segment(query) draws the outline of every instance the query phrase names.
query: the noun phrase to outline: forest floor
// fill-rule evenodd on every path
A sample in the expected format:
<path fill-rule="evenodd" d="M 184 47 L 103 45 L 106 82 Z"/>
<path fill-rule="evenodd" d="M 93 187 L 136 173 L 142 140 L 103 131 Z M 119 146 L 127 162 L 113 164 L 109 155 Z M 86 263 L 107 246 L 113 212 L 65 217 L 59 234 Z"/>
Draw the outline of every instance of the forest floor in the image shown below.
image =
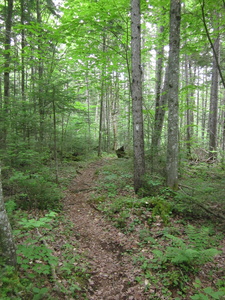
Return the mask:
<path fill-rule="evenodd" d="M 196 300 L 225 299 L 225 245 L 224 232 L 225 228 L 224 213 L 225 209 L 224 196 L 225 181 L 223 168 L 216 166 L 209 167 L 203 164 L 183 167 L 180 182 L 180 190 L 175 194 L 167 189 L 160 174 L 150 174 L 143 195 L 135 195 L 133 189 L 132 159 L 119 159 L 115 157 L 105 157 L 88 163 L 82 162 L 66 162 L 60 169 L 61 188 L 65 187 L 62 202 L 58 209 L 58 213 L 34 209 L 29 211 L 19 210 L 12 210 L 10 215 L 18 249 L 19 281 L 6 274 L 10 278 L 1 286 L 7 296 L 0 299 L 33 300 L 56 300 L 169 300 Z M 145 195 L 146 191 L 152 194 Z"/>
<path fill-rule="evenodd" d="M 129 210 L 126 214 L 126 201 L 113 210 L 114 214 L 110 221 L 99 207 L 99 203 L 105 202 L 104 193 L 104 177 L 109 177 L 109 195 L 114 175 L 107 171 L 103 175 L 102 170 L 109 165 L 122 164 L 128 164 L 114 158 L 104 158 L 90 164 L 79 172 L 66 191 L 66 196 L 64 200 L 64 211 L 74 225 L 74 229 L 79 243 L 79 251 L 84 254 L 89 266 L 89 272 L 90 276 L 86 283 L 86 300 L 113 300 L 182 299 L 207 299 L 225 299 L 224 293 L 225 241 L 222 234 L 224 226 L 219 219 L 218 232 L 208 228 L 200 218 L 184 221 L 181 217 L 174 215 L 167 225 L 167 208 L 159 196 L 156 216 L 152 218 L 152 212 L 146 211 L 141 208 Z M 116 196 L 110 195 L 110 204 L 127 198 L 140 201 L 133 192 L 132 188 L 120 188 L 120 183 L 113 187 L 117 192 Z M 212 254 L 217 243 L 220 252 Z M 167 255 L 169 263 L 163 260 L 163 255 Z M 99 189 L 102 177 L 103 190 Z M 215 258 L 207 260 L 207 255 Z M 135 258 L 138 263 L 134 264 Z M 118 180 L 123 181 L 122 177 Z"/>
<path fill-rule="evenodd" d="M 82 170 L 71 183 L 70 187 L 66 192 L 66 196 L 64 200 L 64 210 L 74 225 L 74 229 L 79 240 L 79 251 L 85 254 L 86 259 L 88 259 L 91 272 L 91 276 L 88 281 L 87 292 L 87 296 L 89 300 L 98 300 L 102 299 L 109 300 L 129 299 L 142 300 L 147 298 L 143 288 L 139 285 L 135 279 L 138 274 L 138 270 L 134 266 L 130 258 L 126 253 L 135 248 L 137 241 L 130 236 L 127 236 L 105 219 L 104 215 L 94 206 L 90 200 L 96 187 L 96 180 L 99 168 L 108 163 L 109 159 L 104 159 L 91 163 L 88 167 Z"/>

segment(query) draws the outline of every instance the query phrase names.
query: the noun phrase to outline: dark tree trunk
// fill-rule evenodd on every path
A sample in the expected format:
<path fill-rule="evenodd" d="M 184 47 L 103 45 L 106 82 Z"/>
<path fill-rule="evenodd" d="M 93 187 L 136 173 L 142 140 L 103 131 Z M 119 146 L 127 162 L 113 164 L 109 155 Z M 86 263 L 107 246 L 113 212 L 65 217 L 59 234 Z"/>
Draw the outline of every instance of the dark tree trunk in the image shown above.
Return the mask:
<path fill-rule="evenodd" d="M 2 130 L 1 134 L 0 147 L 5 148 L 9 123 L 9 117 L 8 119 L 9 114 L 10 104 L 10 60 L 11 52 L 10 54 L 11 44 L 11 29 L 12 25 L 13 5 L 13 0 L 8 0 L 7 3 L 7 13 L 5 23 L 5 40 L 4 67 L 4 102 L 3 109 L 1 113 Z"/>

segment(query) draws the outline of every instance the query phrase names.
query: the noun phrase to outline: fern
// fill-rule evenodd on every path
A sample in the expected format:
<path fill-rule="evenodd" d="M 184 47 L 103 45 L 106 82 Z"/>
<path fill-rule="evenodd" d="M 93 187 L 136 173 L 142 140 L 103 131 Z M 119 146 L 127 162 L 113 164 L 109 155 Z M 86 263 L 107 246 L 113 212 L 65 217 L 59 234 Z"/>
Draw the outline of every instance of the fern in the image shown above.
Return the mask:
<path fill-rule="evenodd" d="M 172 241 L 173 246 L 167 247 L 163 258 L 164 262 L 169 262 L 175 265 L 185 265 L 190 267 L 193 266 L 202 265 L 209 261 L 213 260 L 214 256 L 220 253 L 217 249 L 213 248 L 207 249 L 201 249 L 197 248 L 193 245 L 188 245 L 181 239 L 177 237 L 168 234 L 168 235 L 165 236 Z"/>

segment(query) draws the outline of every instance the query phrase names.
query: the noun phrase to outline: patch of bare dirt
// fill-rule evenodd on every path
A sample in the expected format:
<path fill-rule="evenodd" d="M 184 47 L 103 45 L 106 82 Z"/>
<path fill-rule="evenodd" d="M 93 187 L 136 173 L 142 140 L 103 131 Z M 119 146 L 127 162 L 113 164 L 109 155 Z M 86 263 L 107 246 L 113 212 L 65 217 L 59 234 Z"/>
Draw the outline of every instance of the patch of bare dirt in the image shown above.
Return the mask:
<path fill-rule="evenodd" d="M 136 241 L 129 238 L 108 222 L 101 213 L 96 210 L 90 203 L 91 198 L 96 186 L 97 170 L 107 163 L 106 158 L 92 163 L 78 174 L 71 184 L 70 188 L 66 191 L 66 195 L 64 203 L 64 209 L 73 223 L 76 234 L 79 237 L 80 251 L 84 253 L 90 263 L 91 273 L 91 277 L 88 281 L 87 296 L 89 300 L 118 300 L 122 299 L 131 300 L 140 300 L 149 299 L 141 286 L 137 284 L 135 277 L 139 275 L 139 271 L 134 266 L 131 258 L 128 252 L 136 247 Z"/>

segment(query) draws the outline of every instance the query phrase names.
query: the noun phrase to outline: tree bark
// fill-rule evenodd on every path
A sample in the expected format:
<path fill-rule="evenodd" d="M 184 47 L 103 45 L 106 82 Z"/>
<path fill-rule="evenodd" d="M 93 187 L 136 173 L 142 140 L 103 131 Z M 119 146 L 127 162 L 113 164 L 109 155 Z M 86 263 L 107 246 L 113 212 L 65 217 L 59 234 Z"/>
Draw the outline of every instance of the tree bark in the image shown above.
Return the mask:
<path fill-rule="evenodd" d="M 7 13 L 5 23 L 5 38 L 4 45 L 5 43 L 4 62 L 4 104 L 1 118 L 2 126 L 2 131 L 0 141 L 0 147 L 4 148 L 6 145 L 7 133 L 8 125 L 8 118 L 10 102 L 10 63 L 11 55 L 10 51 L 11 47 L 11 32 L 12 24 L 13 4 L 13 0 L 7 0 Z"/>
<path fill-rule="evenodd" d="M 3 198 L 2 186 L 1 175 L 1 165 L 0 168 L 0 249 L 2 253 L 2 255 L 8 265 L 16 267 L 17 262 L 16 255 L 16 249 L 9 220 L 7 215 Z"/>
<path fill-rule="evenodd" d="M 209 145 L 210 159 L 214 160 L 216 158 L 217 138 L 217 125 L 218 105 L 218 94 L 219 78 L 219 74 L 217 66 L 217 64 L 219 60 L 219 49 L 220 45 L 219 36 L 215 41 L 214 43 L 214 47 L 216 55 L 216 58 L 214 55 L 213 58 L 212 76 L 211 83 L 210 104 L 209 125 Z"/>
<path fill-rule="evenodd" d="M 101 79 L 101 87 L 100 104 L 100 110 L 99 127 L 99 133 L 98 150 L 98 157 L 101 157 L 102 153 L 102 149 L 103 135 L 103 121 L 104 103 L 104 99 L 105 81 L 105 68 L 103 64 L 102 68 Z M 106 50 L 106 42 L 105 33 L 103 33 L 103 48 L 102 50 L 104 54 Z"/>
<path fill-rule="evenodd" d="M 133 138 L 134 160 L 134 189 L 136 193 L 142 187 L 143 181 L 143 176 L 145 172 L 144 146 L 143 123 L 142 98 L 142 81 L 141 58 L 141 35 L 140 12 L 140 0 L 131 0 L 131 40 L 132 62 L 132 90 L 131 88 L 132 96 L 132 101 L 133 123 Z"/>
<path fill-rule="evenodd" d="M 176 190 L 178 189 L 178 136 L 179 128 L 178 103 L 179 81 L 179 61 L 180 39 L 180 30 L 181 8 L 181 4 L 180 0 L 171 0 L 170 9 L 170 38 L 169 61 L 169 80 L 168 87 L 169 85 L 168 94 L 168 132 L 167 155 L 167 184 L 171 189 Z"/>
<path fill-rule="evenodd" d="M 158 148 L 161 136 L 161 131 L 164 118 L 164 116 L 163 109 L 165 113 L 165 111 L 163 106 L 162 105 L 162 96 L 161 92 L 163 73 L 163 63 L 164 49 L 164 45 L 161 38 L 160 40 L 161 44 L 157 49 L 156 58 L 157 56 L 156 67 L 156 82 L 155 91 L 156 95 L 155 104 L 155 114 L 154 127 L 152 137 L 151 150 L 152 148 L 152 163 L 153 161 L 153 157 L 157 152 L 157 148 Z M 159 31 L 159 35 L 162 35 L 164 31 L 164 26 L 160 26 Z"/>

